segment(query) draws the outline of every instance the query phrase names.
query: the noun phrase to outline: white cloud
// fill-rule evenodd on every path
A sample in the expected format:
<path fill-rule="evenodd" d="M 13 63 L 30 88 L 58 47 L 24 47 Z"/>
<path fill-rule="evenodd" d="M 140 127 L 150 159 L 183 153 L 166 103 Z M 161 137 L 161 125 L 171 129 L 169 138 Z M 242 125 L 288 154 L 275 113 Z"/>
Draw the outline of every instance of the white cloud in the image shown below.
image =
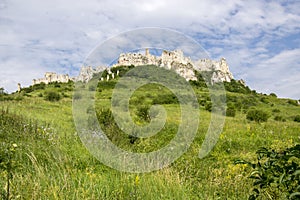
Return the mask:
<path fill-rule="evenodd" d="M 296 49 L 283 51 L 276 55 L 268 59 L 259 61 L 254 67 L 249 68 L 246 72 L 246 77 L 249 81 L 250 86 L 251 86 L 267 93 L 274 92 L 278 94 L 282 97 L 290 97 L 298 99 L 300 95 L 299 85 L 300 83 L 299 79 L 300 75 L 300 62 L 299 58 L 300 52 L 300 48 Z"/>
<path fill-rule="evenodd" d="M 151 1 L 147 0 L 134 1 L 128 0 L 119 1 L 101 0 L 78 1 L 64 0 L 43 1 L 31 0 L 25 1 L 12 0 L 0 2 L 0 64 L 2 71 L 10 71 L 6 76 L 1 75 L 0 87 L 11 88 L 15 87 L 11 80 L 27 83 L 36 75 L 36 71 L 48 71 L 67 72 L 78 71 L 83 60 L 96 45 L 121 32 L 140 27 L 159 27 L 176 29 L 194 38 L 207 49 L 213 58 L 226 57 L 235 76 L 239 78 L 243 78 L 252 84 L 256 79 L 250 69 L 256 69 L 260 66 L 269 70 L 274 68 L 278 69 L 287 65 L 280 61 L 282 54 L 292 51 L 288 45 L 282 44 L 279 51 L 273 42 L 300 32 L 300 1 L 262 1 L 258 0 L 248 1 L 235 0 L 209 1 L 187 0 L 183 1 L 175 0 L 155 0 Z M 293 85 L 297 83 L 290 73 L 283 74 L 277 73 L 276 80 L 287 80 L 285 84 L 289 85 L 292 89 L 284 93 L 284 89 L 278 91 L 278 95 L 300 98 L 292 92 Z M 17 75 L 20 65 L 29 72 L 27 76 Z M 262 71 L 265 80 L 275 80 L 272 74 Z M 268 89 L 257 82 L 253 87 L 263 92 Z M 294 49 L 300 49 L 299 45 L 294 44 Z M 272 67 L 268 64 L 273 60 Z M 290 72 L 290 67 L 285 69 Z"/>

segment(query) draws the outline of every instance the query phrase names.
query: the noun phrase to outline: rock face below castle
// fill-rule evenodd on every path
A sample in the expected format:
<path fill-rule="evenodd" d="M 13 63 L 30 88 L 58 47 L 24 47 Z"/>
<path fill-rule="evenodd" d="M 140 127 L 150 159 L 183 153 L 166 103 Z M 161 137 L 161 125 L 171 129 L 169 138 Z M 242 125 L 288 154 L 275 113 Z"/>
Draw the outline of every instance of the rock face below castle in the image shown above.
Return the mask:
<path fill-rule="evenodd" d="M 75 81 L 87 82 L 92 79 L 94 74 L 97 73 L 104 71 L 107 68 L 105 67 L 100 66 L 96 68 L 95 69 L 90 66 L 86 66 L 88 67 L 82 67 L 80 73 L 78 74 L 80 75 L 75 78 Z"/>
<path fill-rule="evenodd" d="M 33 85 L 43 83 L 48 84 L 52 82 L 59 82 L 66 83 L 70 80 L 71 80 L 68 74 L 62 75 L 63 74 L 59 74 L 52 72 L 46 72 L 44 78 L 34 79 L 33 80 Z"/>
<path fill-rule="evenodd" d="M 225 58 L 222 58 L 218 61 L 216 61 L 208 59 L 200 59 L 197 61 L 196 61 L 194 66 L 197 71 L 209 71 L 213 72 L 212 74 L 211 81 L 212 85 L 213 83 L 224 82 L 229 82 L 234 78 L 232 74 L 229 69 L 229 67 L 227 63 Z"/>
<path fill-rule="evenodd" d="M 212 76 L 210 78 L 211 84 L 222 82 L 230 82 L 233 77 L 232 73 L 229 71 L 229 67 L 224 57 L 218 61 L 214 61 L 209 59 L 200 59 L 197 61 L 193 61 L 188 57 L 184 57 L 182 50 L 168 51 L 164 50 L 160 56 L 155 56 L 151 54 L 147 48 L 145 54 L 139 53 L 121 53 L 116 64 L 111 67 L 124 66 L 128 66 L 132 65 L 136 66 L 147 65 L 154 65 L 166 68 L 166 69 L 173 70 L 188 81 L 191 80 L 198 80 L 195 73 L 196 71 L 203 72 L 207 71 L 212 72 Z M 86 82 L 92 79 L 94 73 L 97 73 L 110 68 L 102 67 L 97 67 L 95 70 L 91 67 L 83 67 L 79 75 L 75 80 L 79 81 Z"/>

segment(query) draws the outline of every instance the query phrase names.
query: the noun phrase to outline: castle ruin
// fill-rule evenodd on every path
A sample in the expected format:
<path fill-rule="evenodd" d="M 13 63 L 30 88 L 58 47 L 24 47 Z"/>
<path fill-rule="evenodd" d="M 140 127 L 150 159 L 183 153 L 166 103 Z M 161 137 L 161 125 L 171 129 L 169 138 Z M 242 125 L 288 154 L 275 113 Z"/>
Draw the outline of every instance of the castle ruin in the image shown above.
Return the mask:
<path fill-rule="evenodd" d="M 70 81 L 71 80 L 68 74 L 63 74 L 65 75 L 55 73 L 53 72 L 46 72 L 44 78 L 34 79 L 33 80 L 33 85 L 43 83 L 48 84 L 53 82 L 57 82 L 66 83 Z"/>
<path fill-rule="evenodd" d="M 123 53 L 120 54 L 116 64 L 112 66 L 99 66 L 94 68 L 91 66 L 85 66 L 81 68 L 79 75 L 71 80 L 85 82 L 87 82 L 93 78 L 94 74 L 102 72 L 107 69 L 108 76 L 102 79 L 102 81 L 116 78 L 116 76 L 119 76 L 119 72 L 112 74 L 111 69 L 112 68 L 120 66 L 132 66 L 153 65 L 165 68 L 171 70 L 173 70 L 188 81 L 191 80 L 197 80 L 196 72 L 211 72 L 210 82 L 212 84 L 220 82 L 230 82 L 233 78 L 233 76 L 229 69 L 228 65 L 225 58 L 221 58 L 221 59 L 217 61 L 206 58 L 202 58 L 196 61 L 191 60 L 190 58 L 185 56 L 181 50 L 177 50 L 171 51 L 163 50 L 160 56 L 155 56 L 150 53 L 149 49 L 145 49 L 145 54 L 139 52 Z M 42 82 L 47 83 L 58 81 L 59 82 L 68 82 L 70 79 L 68 75 L 59 75 L 54 73 L 49 72 L 45 74 L 45 78 L 34 80 L 32 84 L 37 84 Z"/>
<path fill-rule="evenodd" d="M 132 65 L 136 66 L 145 65 L 154 65 L 166 68 L 166 69 L 173 70 L 180 75 L 186 79 L 187 81 L 192 80 L 198 80 L 195 74 L 195 70 L 200 72 L 205 71 L 212 71 L 211 83 L 222 82 L 230 82 L 233 77 L 232 73 L 229 70 L 229 68 L 225 58 L 221 58 L 219 61 L 215 61 L 208 59 L 200 59 L 194 62 L 189 57 L 185 57 L 181 50 L 177 50 L 171 51 L 163 50 L 161 56 L 155 56 L 150 54 L 149 49 L 146 49 L 144 55 L 140 53 L 124 53 L 120 54 L 117 64 L 116 64 L 111 67 L 122 66 L 127 66 Z"/>

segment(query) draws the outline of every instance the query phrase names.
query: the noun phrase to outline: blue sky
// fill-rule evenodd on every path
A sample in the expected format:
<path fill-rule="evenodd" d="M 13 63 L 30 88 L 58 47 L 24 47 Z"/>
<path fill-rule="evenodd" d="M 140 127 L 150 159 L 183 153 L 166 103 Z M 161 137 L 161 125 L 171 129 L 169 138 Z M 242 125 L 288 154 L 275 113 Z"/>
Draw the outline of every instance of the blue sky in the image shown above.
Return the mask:
<path fill-rule="evenodd" d="M 158 27 L 174 29 L 191 37 L 204 47 L 213 59 L 225 57 L 233 74 L 236 79 L 244 79 L 251 88 L 264 93 L 274 92 L 279 96 L 300 99 L 300 1 L 248 1 L 230 0 L 222 1 L 212 0 L 208 1 L 188 0 L 182 1 L 172 0 L 141 0 L 137 1 L 127 0 L 121 1 L 101 0 L 77 1 L 65 0 L 61 1 L 57 0 L 47 1 L 29 0 L 25 1 L 17 0 L 0 0 L 0 85 L 10 92 L 16 90 L 18 81 L 24 86 L 28 86 L 33 78 L 40 78 L 47 71 L 52 71 L 60 73 L 67 73 L 73 76 L 77 74 L 84 60 L 94 48 L 102 42 L 122 32 L 143 27 Z"/>

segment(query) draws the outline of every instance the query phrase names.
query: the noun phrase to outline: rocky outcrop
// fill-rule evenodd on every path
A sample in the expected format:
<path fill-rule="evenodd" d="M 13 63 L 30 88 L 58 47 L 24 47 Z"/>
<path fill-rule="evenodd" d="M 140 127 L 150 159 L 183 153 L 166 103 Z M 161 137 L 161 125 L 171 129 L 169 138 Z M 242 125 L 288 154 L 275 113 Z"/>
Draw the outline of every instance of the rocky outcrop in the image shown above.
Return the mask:
<path fill-rule="evenodd" d="M 78 76 L 76 78 L 75 76 L 75 81 L 87 82 L 92 79 L 94 74 L 104 71 L 107 68 L 103 66 L 99 66 L 95 68 L 95 69 L 90 66 L 86 66 L 88 67 L 82 67 L 80 72 Z"/>
<path fill-rule="evenodd" d="M 197 80 L 196 76 L 195 71 L 204 72 L 206 71 L 211 72 L 212 76 L 210 78 L 211 84 L 219 82 L 229 82 L 234 78 L 224 57 L 217 61 L 206 59 L 200 59 L 194 62 L 189 57 L 185 57 L 182 51 L 178 50 L 172 51 L 168 51 L 164 50 L 160 56 L 151 55 L 148 49 L 146 49 L 145 54 L 139 53 L 122 53 L 119 57 L 117 63 L 110 67 L 124 66 L 128 66 L 132 65 L 136 66 L 147 65 L 154 65 L 166 68 L 166 69 L 173 70 L 188 81 L 191 80 Z M 103 67 L 98 67 L 94 69 L 91 67 L 83 67 L 79 75 L 75 80 L 79 81 L 86 82 L 92 79 L 94 73 L 98 73 L 107 69 L 109 73 L 111 68 Z"/>
<path fill-rule="evenodd" d="M 232 74 L 229 69 L 229 67 L 227 63 L 225 58 L 222 58 L 218 61 L 216 61 L 208 59 L 199 59 L 199 60 L 195 62 L 195 68 L 196 70 L 201 72 L 204 71 L 208 71 L 212 72 L 212 76 L 210 79 L 212 84 L 220 82 L 229 82 L 234 78 Z"/>

